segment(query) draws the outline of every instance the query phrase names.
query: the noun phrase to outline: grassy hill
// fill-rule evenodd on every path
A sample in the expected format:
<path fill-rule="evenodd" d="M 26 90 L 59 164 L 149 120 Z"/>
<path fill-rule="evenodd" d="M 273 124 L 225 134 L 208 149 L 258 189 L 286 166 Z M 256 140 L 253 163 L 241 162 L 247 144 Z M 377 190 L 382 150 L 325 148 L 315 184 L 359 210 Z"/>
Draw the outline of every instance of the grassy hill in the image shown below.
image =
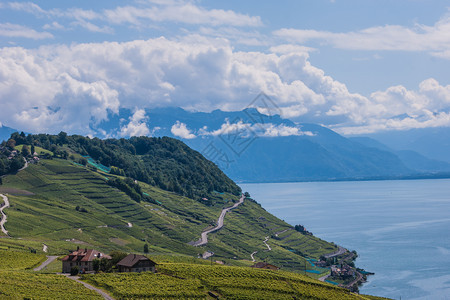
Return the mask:
<path fill-rule="evenodd" d="M 157 255 L 150 257 L 158 263 L 156 274 L 150 272 L 136 273 L 108 273 L 83 275 L 82 280 L 107 292 L 117 299 L 213 299 L 210 295 L 215 295 L 223 299 L 336 299 L 385 299 L 382 298 L 351 293 L 347 290 L 323 283 L 303 275 L 290 272 L 263 270 L 244 267 L 235 267 L 212 264 L 204 260 L 192 258 L 185 256 Z M 34 273 L 31 269 L 45 260 L 44 254 L 35 254 L 27 252 L 13 241 L 10 245 L 17 245 L 8 250 L 0 249 L 0 299 L 103 299 L 99 294 L 64 276 L 54 274 L 54 270 Z"/>
<path fill-rule="evenodd" d="M 217 232 L 209 235 L 209 243 L 201 247 L 194 247 L 187 243 L 198 239 L 202 231 L 215 223 L 223 207 L 229 207 L 239 198 L 229 193 L 214 193 L 214 205 L 208 206 L 198 201 L 139 182 L 143 192 L 148 196 L 149 201 L 136 202 L 123 192 L 107 183 L 118 176 L 95 171 L 67 160 L 59 159 L 52 159 L 33 164 L 16 174 L 4 177 L 0 192 L 7 192 L 12 206 L 6 210 L 9 219 L 6 225 L 11 237 L 48 244 L 50 253 L 62 253 L 77 246 L 86 247 L 93 247 L 106 251 L 117 249 L 127 251 L 142 252 L 145 243 L 149 244 L 149 252 L 168 253 L 181 253 L 195 256 L 207 250 L 215 253 L 215 258 L 233 261 L 245 259 L 250 261 L 250 254 L 258 250 L 255 259 L 266 260 L 289 269 L 303 270 L 305 265 L 305 257 L 317 258 L 321 255 L 335 251 L 335 246 L 317 238 L 303 235 L 292 229 L 292 226 L 274 217 L 253 201 L 247 200 L 241 205 L 226 215 L 224 228 Z M 263 242 L 268 235 L 271 252 Z M 307 268 L 313 267 L 307 262 Z"/>
<path fill-rule="evenodd" d="M 39 150 L 47 150 L 38 162 L 29 163 L 27 168 L 2 178 L 0 193 L 7 194 L 11 207 L 5 209 L 8 219 L 5 226 L 11 238 L 0 238 L 0 252 L 38 252 L 31 258 L 23 258 L 27 263 L 18 267 L 0 265 L 1 276 L 0 285 L 14 286 L 14 282 L 29 278 L 29 285 L 19 294 L 26 297 L 43 282 L 53 287 L 51 297 L 58 297 L 65 279 L 49 274 L 61 267 L 57 261 L 38 274 L 27 270 L 43 259 L 44 244 L 49 254 L 62 255 L 77 247 L 94 248 L 109 254 L 113 249 L 141 254 L 147 244 L 150 257 L 160 264 L 158 274 L 132 274 L 128 276 L 115 274 L 89 276 L 84 279 L 106 289 L 119 298 L 141 298 L 141 294 L 129 295 L 123 289 L 127 287 L 133 288 L 149 280 L 161 290 L 168 289 L 177 290 L 181 286 L 192 293 L 182 297 L 205 298 L 210 291 L 234 300 L 242 294 L 242 299 L 278 299 L 307 296 L 313 299 L 357 299 L 355 295 L 301 275 L 281 271 L 277 273 L 249 268 L 252 254 L 256 261 L 266 261 L 288 271 L 307 274 L 311 277 L 317 278 L 327 273 L 328 269 L 317 268 L 310 261 L 337 250 L 334 244 L 298 232 L 292 226 L 270 214 L 255 201 L 248 198 L 240 205 L 226 214 L 223 229 L 208 235 L 208 244 L 199 247 L 191 246 L 192 242 L 198 240 L 203 230 L 215 226 L 222 209 L 231 206 L 239 200 L 238 187 L 223 175 L 220 170 L 197 153 L 193 154 L 177 141 L 158 139 L 151 140 L 153 150 L 137 149 L 135 154 L 126 154 L 123 149 L 138 142 L 110 141 L 96 141 L 103 153 L 130 155 L 136 164 L 123 169 L 104 160 L 93 159 L 89 146 L 79 146 L 90 139 L 75 137 L 62 137 L 48 136 L 44 139 L 41 135 L 27 138 Z M 171 190 L 167 184 L 162 187 L 152 180 L 142 181 L 123 176 L 138 172 L 141 165 L 145 166 L 146 174 L 153 178 L 159 177 L 168 182 L 179 176 L 186 178 L 204 173 L 202 178 L 208 183 L 179 180 L 181 190 Z M 195 258 L 206 251 L 213 252 L 211 262 L 219 261 L 227 266 L 204 265 L 209 262 Z M 161 298 L 179 297 L 169 291 Z M 188 171 L 192 163 L 202 165 Z M 158 163 L 146 164 L 146 160 L 158 160 Z M 78 288 L 70 282 L 68 289 Z M 42 142 L 55 140 L 54 144 Z M 170 169 L 160 169 L 163 165 Z M 13 292 L 13 287 L 5 290 Z M 122 287 L 116 281 L 123 282 Z"/>

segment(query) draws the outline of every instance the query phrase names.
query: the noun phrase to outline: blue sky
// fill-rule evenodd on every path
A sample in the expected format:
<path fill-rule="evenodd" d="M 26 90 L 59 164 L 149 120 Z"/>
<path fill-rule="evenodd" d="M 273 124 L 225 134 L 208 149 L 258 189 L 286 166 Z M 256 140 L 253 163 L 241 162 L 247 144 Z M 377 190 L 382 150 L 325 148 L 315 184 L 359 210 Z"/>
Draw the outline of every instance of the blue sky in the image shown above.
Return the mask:
<path fill-rule="evenodd" d="M 398 0 L 394 1 L 372 0 L 232 1 L 137 0 L 133 1 L 40 1 L 0 2 L 0 105 L 0 122 L 4 125 L 32 132 L 50 132 L 64 130 L 71 133 L 91 134 L 94 127 L 124 107 L 136 111 L 136 122 L 146 119 L 141 109 L 165 106 L 179 106 L 189 110 L 210 111 L 214 109 L 237 110 L 245 108 L 259 92 L 263 91 L 277 103 L 284 116 L 299 122 L 313 122 L 325 125 L 343 134 L 362 134 L 380 131 L 443 126 L 450 127 L 450 14 L 448 1 Z"/>

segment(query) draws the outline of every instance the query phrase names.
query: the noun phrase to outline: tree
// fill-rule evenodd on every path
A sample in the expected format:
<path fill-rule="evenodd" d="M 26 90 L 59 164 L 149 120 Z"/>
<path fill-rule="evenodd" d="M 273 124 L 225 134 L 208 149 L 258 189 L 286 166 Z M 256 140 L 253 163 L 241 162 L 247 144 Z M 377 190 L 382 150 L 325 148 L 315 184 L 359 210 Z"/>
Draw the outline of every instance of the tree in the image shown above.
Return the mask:
<path fill-rule="evenodd" d="M 86 166 L 88 162 L 88 160 L 86 158 L 82 157 L 78 160 L 78 163 L 84 166 Z"/>
<path fill-rule="evenodd" d="M 114 250 L 109 254 L 111 257 L 111 263 L 113 266 L 117 265 L 118 262 L 127 256 L 127 253 L 118 250 Z"/>
<path fill-rule="evenodd" d="M 145 244 L 144 247 L 144 253 L 147 253 L 145 254 L 149 253 L 149 249 L 148 244 Z"/>
<path fill-rule="evenodd" d="M 244 195 L 245 198 L 250 198 L 251 197 L 249 193 L 247 192 L 245 192 Z"/>
<path fill-rule="evenodd" d="M 78 275 L 79 272 L 79 268 L 76 266 L 74 266 L 72 267 L 70 272 L 71 276 L 75 276 Z"/>
<path fill-rule="evenodd" d="M 100 264 L 99 262 L 100 267 L 99 267 L 101 271 L 106 272 L 110 272 L 112 266 L 110 260 L 104 257 L 103 256 L 100 260 Z"/>
<path fill-rule="evenodd" d="M 2 185 L 3 184 L 2 177 L 0 177 L 0 185 Z"/>
<path fill-rule="evenodd" d="M 100 267 L 100 260 L 98 259 L 94 259 L 93 262 L 93 270 L 96 272 L 98 272 Z"/>
<path fill-rule="evenodd" d="M 16 141 L 13 139 L 9 139 L 7 142 L 7 147 L 11 149 L 12 150 L 14 150 L 14 148 L 16 145 Z"/>
<path fill-rule="evenodd" d="M 35 146 L 33 145 L 31 145 L 31 155 L 34 155 L 35 151 Z"/>
<path fill-rule="evenodd" d="M 28 146 L 27 145 L 23 145 L 22 147 L 22 151 L 21 152 L 24 157 L 26 157 L 30 155 L 30 150 Z"/>

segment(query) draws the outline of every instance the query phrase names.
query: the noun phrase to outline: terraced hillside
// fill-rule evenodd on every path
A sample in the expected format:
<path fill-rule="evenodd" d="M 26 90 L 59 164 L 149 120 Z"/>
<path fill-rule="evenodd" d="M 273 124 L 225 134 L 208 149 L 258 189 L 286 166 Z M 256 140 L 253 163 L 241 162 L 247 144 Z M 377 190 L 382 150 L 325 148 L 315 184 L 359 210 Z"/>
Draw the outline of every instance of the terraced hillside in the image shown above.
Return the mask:
<path fill-rule="evenodd" d="M 45 255 L 31 253 L 24 248 L 19 247 L 16 243 L 11 243 L 12 248 L 7 250 L 0 246 L 0 299 L 103 299 L 97 293 L 86 288 L 79 283 L 73 281 L 61 275 L 38 273 L 32 271 L 31 269 L 45 260 Z M 4 245 L 2 240 L 0 245 Z"/>
<path fill-rule="evenodd" d="M 317 258 L 321 255 L 335 251 L 335 246 L 314 237 L 303 235 L 293 230 L 292 226 L 278 219 L 267 212 L 257 203 L 248 199 L 244 203 L 228 213 L 225 218 L 225 225 L 220 231 L 210 234 L 208 244 L 200 247 L 190 246 L 189 242 L 197 240 L 203 230 L 215 224 L 222 208 L 227 207 L 238 201 L 238 197 L 231 194 L 214 192 L 213 205 L 209 206 L 201 202 L 169 192 L 142 182 L 137 182 L 146 196 L 147 201 L 136 202 L 123 192 L 107 183 L 111 180 L 121 177 L 92 169 L 64 159 L 43 159 L 38 164 L 34 164 L 14 175 L 4 177 L 0 192 L 7 192 L 12 207 L 5 209 L 9 219 L 5 226 L 12 237 L 48 244 L 49 253 L 62 253 L 77 246 L 86 247 L 93 247 L 106 251 L 117 249 L 127 251 L 142 252 L 145 244 L 149 244 L 149 251 L 157 253 L 181 253 L 195 256 L 206 251 L 214 251 L 216 260 L 227 260 L 235 265 L 240 260 L 251 260 L 250 254 L 257 252 L 253 257 L 257 260 L 266 260 L 288 269 L 315 269 L 312 265 L 305 263 L 304 257 Z M 263 242 L 267 236 L 271 251 Z"/>
<path fill-rule="evenodd" d="M 314 280 L 306 276 L 289 272 L 264 270 L 242 267 L 231 267 L 216 265 L 182 264 L 183 263 L 169 264 L 159 264 L 157 273 L 126 274 L 122 273 L 88 275 L 82 276 L 87 282 L 107 290 L 110 294 L 119 299 L 140 299 L 144 298 L 157 299 L 211 299 L 213 295 L 222 299 L 255 299 L 259 300 L 266 299 L 270 300 L 279 299 L 331 299 L 335 300 L 380 299 L 376 297 L 354 294 L 345 289 L 337 287 Z"/>

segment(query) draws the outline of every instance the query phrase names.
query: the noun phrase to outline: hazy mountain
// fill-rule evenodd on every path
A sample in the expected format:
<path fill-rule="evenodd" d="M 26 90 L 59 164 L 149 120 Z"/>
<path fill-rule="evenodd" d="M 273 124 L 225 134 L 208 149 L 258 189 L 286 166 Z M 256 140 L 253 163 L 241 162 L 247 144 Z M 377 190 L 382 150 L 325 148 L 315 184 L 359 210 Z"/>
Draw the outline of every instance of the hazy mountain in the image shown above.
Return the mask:
<path fill-rule="evenodd" d="M 268 116 L 260 113 L 254 108 L 236 112 L 227 112 L 216 110 L 209 113 L 197 112 L 189 112 L 179 108 L 161 108 L 146 111 L 146 126 L 157 136 L 167 135 L 181 139 L 187 144 L 217 164 L 228 176 L 238 181 L 291 181 L 377 178 L 402 176 L 418 172 L 406 165 L 398 156 L 387 149 L 368 146 L 362 143 L 348 139 L 331 130 L 319 125 L 306 123 L 295 123 L 278 115 Z M 107 134 L 113 135 L 130 124 L 134 114 L 123 109 L 118 116 L 100 125 Z"/>
<path fill-rule="evenodd" d="M 219 166 L 222 171 L 236 181 L 245 182 L 257 181 L 262 182 L 361 179 L 399 178 L 424 174 L 434 174 L 442 172 L 450 172 L 450 153 L 449 149 L 450 135 L 447 129 L 412 130 L 405 132 L 382 133 L 364 138 L 346 138 L 327 128 L 316 124 L 294 122 L 276 115 L 269 116 L 259 113 L 255 108 L 249 108 L 242 111 L 228 112 L 217 110 L 208 113 L 202 112 L 189 112 L 180 108 L 157 108 L 150 110 L 133 111 L 121 109 L 118 115 L 110 115 L 109 120 L 92 129 L 97 132 L 99 137 L 118 137 L 132 135 L 168 136 L 183 140 L 188 145 Z M 8 137 L 12 129 L 6 128 L 4 138 Z"/>
<path fill-rule="evenodd" d="M 4 140 L 7 140 L 13 132 L 14 132 L 18 131 L 9 127 L 4 126 L 0 126 L 0 142 Z"/>
<path fill-rule="evenodd" d="M 376 148 L 384 151 L 388 151 L 393 153 L 398 156 L 403 163 L 409 168 L 416 171 L 421 172 L 450 172 L 450 163 L 443 161 L 428 158 L 421 154 L 415 151 L 409 150 L 394 150 L 383 144 L 371 138 L 365 137 L 356 137 L 354 138 L 349 138 L 350 140 L 358 142 L 368 147 Z"/>
<path fill-rule="evenodd" d="M 441 127 L 437 128 L 431 128 L 413 129 L 405 131 L 392 131 L 369 134 L 366 136 L 377 140 L 391 148 L 397 150 L 411 150 L 432 159 L 444 161 L 450 163 L 450 128 L 446 127 Z"/>

